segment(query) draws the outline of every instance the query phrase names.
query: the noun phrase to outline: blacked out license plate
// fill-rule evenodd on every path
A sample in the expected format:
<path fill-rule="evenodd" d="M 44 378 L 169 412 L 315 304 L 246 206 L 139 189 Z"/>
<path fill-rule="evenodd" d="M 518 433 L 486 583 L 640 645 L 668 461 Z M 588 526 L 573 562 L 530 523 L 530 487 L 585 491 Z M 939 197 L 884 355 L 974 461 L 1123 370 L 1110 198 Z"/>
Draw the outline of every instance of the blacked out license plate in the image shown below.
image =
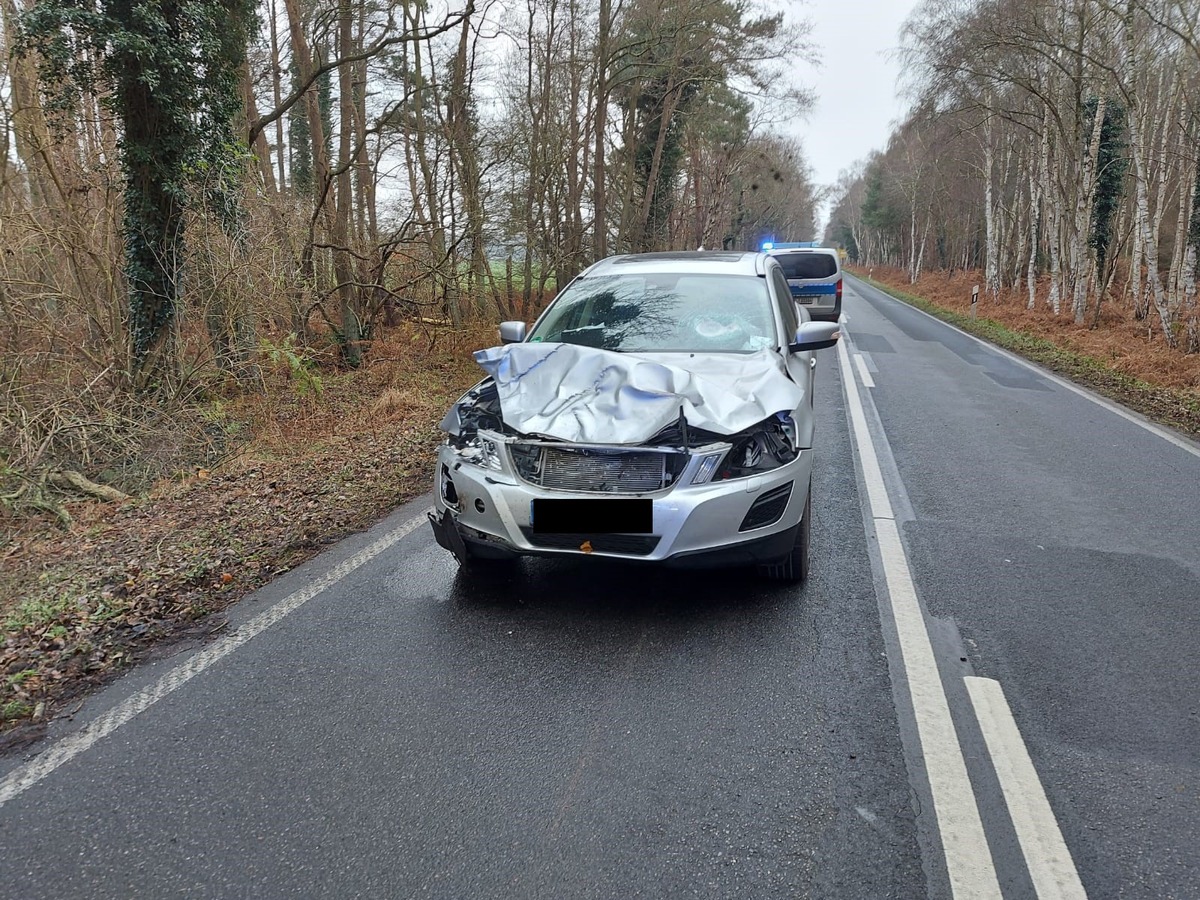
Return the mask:
<path fill-rule="evenodd" d="M 653 500 L 646 498 L 602 499 L 561 499 L 539 498 L 531 500 L 531 523 L 534 533 L 551 534 L 611 534 L 615 533 L 634 534 L 651 534 L 653 526 Z"/>

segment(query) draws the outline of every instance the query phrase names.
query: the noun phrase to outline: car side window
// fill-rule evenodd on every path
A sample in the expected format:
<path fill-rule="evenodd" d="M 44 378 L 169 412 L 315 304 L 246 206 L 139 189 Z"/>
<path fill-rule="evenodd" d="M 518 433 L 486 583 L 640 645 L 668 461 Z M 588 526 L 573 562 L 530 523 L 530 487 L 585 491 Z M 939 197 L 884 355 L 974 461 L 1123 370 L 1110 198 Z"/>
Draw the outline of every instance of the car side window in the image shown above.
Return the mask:
<path fill-rule="evenodd" d="M 782 319 L 787 336 L 788 343 L 792 340 L 797 330 L 799 322 L 795 303 L 785 276 L 780 268 L 772 268 L 772 279 L 782 315 Z"/>

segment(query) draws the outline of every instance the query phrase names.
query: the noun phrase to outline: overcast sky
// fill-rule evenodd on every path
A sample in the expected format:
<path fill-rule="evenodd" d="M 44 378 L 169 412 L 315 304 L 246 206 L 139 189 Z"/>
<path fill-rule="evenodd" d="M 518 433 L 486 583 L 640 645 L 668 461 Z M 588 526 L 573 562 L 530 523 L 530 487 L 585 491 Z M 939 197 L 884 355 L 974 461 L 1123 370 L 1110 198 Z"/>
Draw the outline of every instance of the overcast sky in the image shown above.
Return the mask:
<path fill-rule="evenodd" d="M 918 0 L 808 0 L 799 10 L 814 26 L 812 39 L 822 55 L 822 66 L 814 73 L 809 66 L 797 73 L 801 81 L 816 88 L 817 106 L 808 119 L 798 123 L 794 130 L 802 136 L 817 185 L 833 184 L 841 171 L 874 149 L 884 149 L 893 122 L 902 116 L 908 104 L 897 96 L 900 67 L 892 52 L 899 44 L 899 28 Z"/>

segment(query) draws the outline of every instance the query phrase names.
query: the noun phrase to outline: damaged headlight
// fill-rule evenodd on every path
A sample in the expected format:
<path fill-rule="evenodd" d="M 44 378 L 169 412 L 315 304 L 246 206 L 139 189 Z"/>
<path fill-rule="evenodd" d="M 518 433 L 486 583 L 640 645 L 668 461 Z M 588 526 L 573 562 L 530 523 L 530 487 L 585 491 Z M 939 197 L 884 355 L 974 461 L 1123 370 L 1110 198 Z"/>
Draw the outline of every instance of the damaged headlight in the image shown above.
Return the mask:
<path fill-rule="evenodd" d="M 459 442 L 454 448 L 459 458 L 464 461 L 489 469 L 498 470 L 502 468 L 500 445 L 495 441 L 483 436 L 476 434 Z"/>
<path fill-rule="evenodd" d="M 482 429 L 499 432 L 504 428 L 499 413 L 499 403 L 496 388 L 491 379 L 485 379 L 464 394 L 448 411 L 439 426 L 447 435 L 445 443 L 452 448 L 460 460 L 492 470 L 502 470 L 502 450 L 499 442 L 480 433 Z"/>
<path fill-rule="evenodd" d="M 724 455 L 723 453 L 713 453 L 703 457 L 695 473 L 692 478 L 691 484 L 704 484 L 711 481 L 719 463 Z"/>
<path fill-rule="evenodd" d="M 770 471 L 793 461 L 799 453 L 796 424 L 789 414 L 779 413 L 750 428 L 728 438 L 732 445 L 712 480 L 717 481 L 745 477 Z"/>

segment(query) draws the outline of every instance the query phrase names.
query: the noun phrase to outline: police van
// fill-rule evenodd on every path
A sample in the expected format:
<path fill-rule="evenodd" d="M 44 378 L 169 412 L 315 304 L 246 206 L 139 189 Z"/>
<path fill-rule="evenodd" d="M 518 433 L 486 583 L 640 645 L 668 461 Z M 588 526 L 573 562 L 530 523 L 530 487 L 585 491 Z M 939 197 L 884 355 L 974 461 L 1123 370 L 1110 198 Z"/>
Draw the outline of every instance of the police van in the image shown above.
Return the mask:
<path fill-rule="evenodd" d="M 793 242 L 781 243 L 768 241 L 763 243 L 762 249 L 778 260 L 785 274 L 794 299 L 804 308 L 813 320 L 837 321 L 841 313 L 843 283 L 839 251 L 834 248 L 821 247 L 816 242 Z"/>

